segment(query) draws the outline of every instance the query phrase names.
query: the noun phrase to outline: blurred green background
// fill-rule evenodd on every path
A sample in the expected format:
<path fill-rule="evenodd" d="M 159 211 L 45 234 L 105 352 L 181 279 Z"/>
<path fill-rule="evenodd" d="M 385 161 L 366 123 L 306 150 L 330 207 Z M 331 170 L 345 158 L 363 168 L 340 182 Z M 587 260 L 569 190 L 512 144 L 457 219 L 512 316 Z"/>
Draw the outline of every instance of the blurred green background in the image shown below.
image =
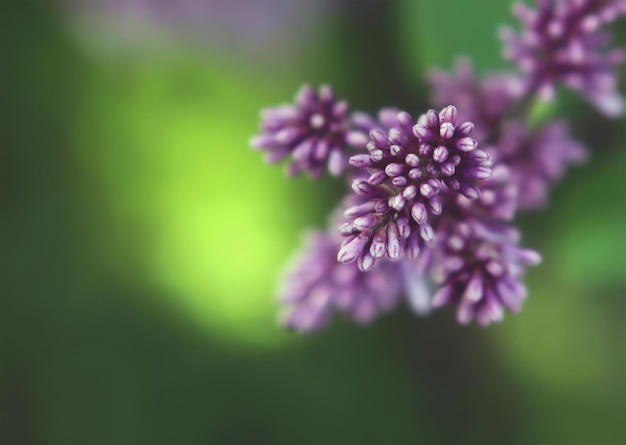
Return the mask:
<path fill-rule="evenodd" d="M 61 2 L 4 0 L 0 2 L 1 334 L 1 443 L 112 444 L 192 443 L 379 444 L 397 443 L 462 444 L 626 444 L 626 302 L 624 173 L 626 166 L 624 121 L 607 122 L 576 97 L 566 95 L 556 110 L 572 118 L 575 134 L 592 149 L 589 164 L 571 169 L 565 181 L 554 190 L 549 208 L 520 218 L 525 244 L 543 252 L 545 262 L 528 273 L 530 297 L 520 315 L 508 314 L 502 324 L 487 328 L 457 326 L 449 309 L 422 320 L 403 307 L 364 329 L 337 318 L 325 332 L 307 337 L 285 332 L 277 325 L 273 297 L 277 275 L 298 245 L 302 228 L 321 227 L 344 189 L 341 181 L 286 180 L 280 167 L 268 167 L 246 144 L 257 128 L 259 108 L 288 101 L 303 82 L 328 82 L 357 109 L 373 112 L 380 106 L 395 105 L 417 114 L 426 107 L 428 94 L 422 75 L 433 65 L 450 68 L 456 55 L 471 55 L 479 71 L 502 67 L 496 26 L 510 21 L 507 1 L 274 1 L 114 0 Z"/>

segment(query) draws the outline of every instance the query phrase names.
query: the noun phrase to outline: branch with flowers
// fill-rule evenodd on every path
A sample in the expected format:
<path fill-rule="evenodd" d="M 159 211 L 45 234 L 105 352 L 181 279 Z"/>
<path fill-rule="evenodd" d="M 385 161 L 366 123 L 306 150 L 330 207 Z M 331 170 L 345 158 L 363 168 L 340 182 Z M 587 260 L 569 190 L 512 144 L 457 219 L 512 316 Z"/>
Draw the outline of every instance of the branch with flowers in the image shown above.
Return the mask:
<path fill-rule="evenodd" d="M 553 100 L 559 84 L 577 92 L 608 118 L 623 115 L 624 99 L 617 93 L 617 67 L 626 60 L 626 51 L 607 47 L 611 39 L 606 25 L 626 15 L 626 0 L 538 0 L 535 9 L 518 2 L 512 9 L 522 25 L 520 30 L 502 29 L 505 58 L 514 64 L 516 71 L 475 78 L 470 61 L 458 61 L 454 72 L 432 71 L 428 78 L 433 108 L 415 118 L 402 110 L 382 108 L 375 117 L 362 112 L 351 112 L 347 102 L 337 100 L 331 88 L 325 85 L 316 90 L 306 84 L 295 97 L 295 103 L 267 109 L 262 111 L 261 132 L 250 140 L 252 148 L 265 152 L 269 164 L 288 159 L 287 172 L 290 177 L 304 172 L 317 180 L 327 171 L 334 176 L 343 176 L 350 188 L 331 218 L 328 230 L 308 232 L 298 258 L 285 275 L 279 296 L 282 306 L 285 326 L 303 332 L 321 330 L 335 312 L 343 312 L 359 323 L 369 323 L 377 314 L 391 310 L 404 297 L 419 314 L 446 306 L 455 306 L 457 320 L 464 325 L 475 319 L 481 325 L 502 321 L 505 311 L 518 312 L 528 293 L 522 281 L 526 267 L 542 261 L 538 252 L 520 245 L 520 232 L 512 222 L 518 211 L 535 210 L 545 205 L 550 188 L 561 179 L 569 165 L 586 160 L 586 148 L 570 136 L 566 120 L 553 120 L 537 126 L 529 125 L 532 102 Z"/>

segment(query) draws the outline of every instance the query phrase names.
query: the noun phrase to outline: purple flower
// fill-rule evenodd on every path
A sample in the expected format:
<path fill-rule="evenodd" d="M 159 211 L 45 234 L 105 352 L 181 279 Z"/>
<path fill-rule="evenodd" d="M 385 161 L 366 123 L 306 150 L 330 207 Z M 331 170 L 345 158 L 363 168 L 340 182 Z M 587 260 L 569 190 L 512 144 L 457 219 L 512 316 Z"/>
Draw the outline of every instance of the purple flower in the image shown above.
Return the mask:
<path fill-rule="evenodd" d="M 433 298 L 432 303 L 435 308 L 453 304 L 457 305 L 457 320 L 463 324 L 467 324 L 474 318 L 482 325 L 502 321 L 505 309 L 515 312 L 520 311 L 521 305 L 527 294 L 525 286 L 520 281 L 526 265 L 536 265 L 542 260 L 536 251 L 519 247 L 518 242 L 519 234 L 511 226 L 484 222 L 478 219 L 466 219 L 468 220 L 451 223 L 448 228 L 446 237 L 440 239 L 434 255 L 434 280 L 440 286 Z"/>
<path fill-rule="evenodd" d="M 586 150 L 581 144 L 571 138 L 566 124 L 562 121 L 553 122 L 534 132 L 527 129 L 521 121 L 510 121 L 504 125 L 500 139 L 492 146 L 485 149 L 492 157 L 495 163 L 507 165 L 511 172 L 510 186 L 518 190 L 518 205 L 520 209 L 528 210 L 540 208 L 545 205 L 550 187 L 561 179 L 567 167 L 571 164 L 583 162 L 586 158 Z"/>
<path fill-rule="evenodd" d="M 459 109 L 458 120 L 474 122 L 475 126 L 473 136 L 480 143 L 486 140 L 497 128 L 509 108 L 519 93 L 520 87 L 518 78 L 505 74 L 494 74 L 486 77 L 482 80 L 476 79 L 471 62 L 466 59 L 459 59 L 456 63 L 454 71 L 449 74 L 441 70 L 434 70 L 429 73 L 428 79 L 432 89 L 431 102 L 436 107 L 443 107 L 450 103 L 455 103 Z"/>
<path fill-rule="evenodd" d="M 503 29 L 502 35 L 505 45 L 504 57 L 517 63 L 519 68 L 527 74 L 526 92 L 531 92 L 537 89 L 543 98 L 549 99 L 553 98 L 555 83 L 562 82 L 583 96 L 608 116 L 617 116 L 623 113 L 624 99 L 617 92 L 616 67 L 626 60 L 626 52 L 621 49 L 604 50 L 606 45 L 610 39 L 609 35 L 601 30 L 602 26 L 615 20 L 620 16 L 626 14 L 626 0 L 538 0 L 537 9 L 532 9 L 520 3 L 515 4 L 513 11 L 524 27 L 519 34 L 509 28 Z"/>
<path fill-rule="evenodd" d="M 332 89 L 326 85 L 321 86 L 318 93 L 309 85 L 304 85 L 295 97 L 295 105 L 286 104 L 278 107 L 263 110 L 261 125 L 262 133 L 252 137 L 250 144 L 253 148 L 267 151 L 266 161 L 270 163 L 275 163 L 287 157 L 292 158 L 287 170 L 290 177 L 306 170 L 312 177 L 319 178 L 327 165 L 331 174 L 337 176 L 342 173 L 346 165 L 346 156 L 344 152 L 346 145 L 345 139 L 349 128 L 348 105 L 346 101 L 336 101 Z"/>
<path fill-rule="evenodd" d="M 367 273 L 361 273 L 355 264 L 338 264 L 335 257 L 341 241 L 337 235 L 320 232 L 307 233 L 305 240 L 305 245 L 293 265 L 286 274 L 280 294 L 280 301 L 286 306 L 282 321 L 287 327 L 300 331 L 315 331 L 324 328 L 334 311 L 338 310 L 347 314 L 358 323 L 369 323 L 379 313 L 389 311 L 398 303 L 400 296 L 400 270 L 397 264 L 381 261 Z"/>
<path fill-rule="evenodd" d="M 456 203 L 461 210 L 457 210 L 457 215 L 461 218 L 468 214 L 472 217 L 478 217 L 485 220 L 508 221 L 512 220 L 515 215 L 518 208 L 520 188 L 513 179 L 515 177 L 511 169 L 506 164 L 500 163 L 493 166 L 492 171 L 492 176 L 478 185 L 480 192 L 479 198 L 471 200 L 464 196 L 459 194 L 455 195 Z"/>
<path fill-rule="evenodd" d="M 453 190 L 471 199 L 478 197 L 479 191 L 475 184 L 491 176 L 491 162 L 487 153 L 477 149 L 477 142 L 470 137 L 474 127 L 472 123 L 465 122 L 457 126 L 457 108 L 449 105 L 438 113 L 431 109 L 415 123 L 409 114 L 402 112 L 396 114 L 397 124 L 387 131 L 375 129 L 371 131 L 366 153 L 352 156 L 349 163 L 354 167 L 368 172 L 369 177 L 354 179 L 352 189 L 360 198 L 361 202 L 346 209 L 345 216 L 349 221 L 340 227 L 340 233 L 346 237 L 338 254 L 338 262 L 347 263 L 357 260 L 360 270 L 366 271 L 373 266 L 376 260 L 386 255 L 393 260 L 398 260 L 405 251 L 410 259 L 416 258 L 424 244 L 433 241 L 434 233 L 430 221 L 431 216 L 441 215 L 444 206 L 438 194 L 444 189 Z"/>

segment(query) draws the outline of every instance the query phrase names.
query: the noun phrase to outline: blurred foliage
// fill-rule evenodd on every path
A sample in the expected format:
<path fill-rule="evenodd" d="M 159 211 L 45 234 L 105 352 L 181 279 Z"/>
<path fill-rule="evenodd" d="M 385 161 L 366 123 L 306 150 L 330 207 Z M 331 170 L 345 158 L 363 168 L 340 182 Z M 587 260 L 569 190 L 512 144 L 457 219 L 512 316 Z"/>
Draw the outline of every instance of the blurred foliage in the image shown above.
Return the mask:
<path fill-rule="evenodd" d="M 247 58 L 228 50 L 228 42 L 210 42 L 205 50 L 180 44 L 148 52 L 97 53 L 74 28 L 64 11 L 48 1 L 0 1 L 1 274 L 0 431 L 2 443 L 310 443 L 617 444 L 626 442 L 626 356 L 623 318 L 625 313 L 623 172 L 626 165 L 624 122 L 606 123 L 575 101 L 565 100 L 557 109 L 573 117 L 575 133 L 592 148 L 589 164 L 571 170 L 544 211 L 521 217 L 525 243 L 542 251 L 545 263 L 529 272 L 530 297 L 522 313 L 488 329 L 456 326 L 451 310 L 416 319 L 405 307 L 365 329 L 337 319 L 328 331 L 308 338 L 283 332 L 276 324 L 272 293 L 278 272 L 298 245 L 301 228 L 322 226 L 344 189 L 341 181 L 286 180 L 278 167 L 265 167 L 259 154 L 247 149 L 247 138 L 256 131 L 259 108 L 289 100 L 302 81 L 329 82 L 356 107 L 371 111 L 392 103 L 416 113 L 427 103 L 422 74 L 432 64 L 449 68 L 456 55 L 470 54 L 480 71 L 502 66 L 494 28 L 509 19 L 507 2 L 482 0 L 479 15 L 473 3 L 457 0 L 446 5 L 432 0 L 417 2 L 335 2 L 311 40 L 298 51 Z"/>
<path fill-rule="evenodd" d="M 470 2 L 462 0 L 449 0 L 443 3 L 432 0 L 416 1 L 398 2 L 396 10 L 400 24 L 399 31 L 401 48 L 411 57 L 407 57 L 407 68 L 411 68 L 416 77 L 422 77 L 424 68 L 433 67 L 451 69 L 453 62 L 459 57 L 469 57 L 479 73 L 506 67 L 506 62 L 500 57 L 501 48 L 498 36 L 498 28 L 502 25 L 512 23 L 509 2 L 497 0 L 480 0 L 480 2 Z"/>

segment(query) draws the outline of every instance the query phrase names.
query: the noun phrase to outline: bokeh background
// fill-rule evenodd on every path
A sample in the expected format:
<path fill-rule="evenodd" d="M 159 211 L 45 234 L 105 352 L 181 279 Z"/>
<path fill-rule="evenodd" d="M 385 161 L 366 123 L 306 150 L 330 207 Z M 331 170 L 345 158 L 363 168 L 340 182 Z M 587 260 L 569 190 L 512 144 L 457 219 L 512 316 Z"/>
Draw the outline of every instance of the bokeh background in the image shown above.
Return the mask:
<path fill-rule="evenodd" d="M 555 189 L 547 209 L 520 217 L 525 244 L 543 252 L 544 263 L 528 272 L 530 297 L 520 315 L 507 315 L 502 325 L 458 327 L 449 309 L 421 319 L 404 307 L 364 328 L 338 318 L 319 335 L 303 336 L 283 331 L 277 324 L 273 294 L 279 272 L 299 244 L 302 229 L 322 226 L 344 189 L 341 180 L 286 180 L 281 167 L 269 167 L 247 145 L 258 124 L 258 109 L 289 100 L 303 82 L 328 82 L 356 108 L 371 112 L 390 104 L 418 114 L 428 105 L 424 74 L 432 65 L 450 69 L 456 56 L 469 55 L 480 72 L 502 67 L 496 26 L 511 21 L 508 2 L 500 0 L 345 1 L 139 0 L 0 1 L 1 286 L 1 443 L 105 444 L 202 443 L 366 444 L 413 443 L 444 444 L 626 444 L 626 328 L 625 207 L 626 139 L 624 121 L 607 122 L 579 99 L 566 93 L 548 112 L 570 117 L 576 135 L 592 149 L 588 164 L 569 170 L 566 180 Z M 624 44 L 624 27 L 616 28 L 617 38 Z"/>

